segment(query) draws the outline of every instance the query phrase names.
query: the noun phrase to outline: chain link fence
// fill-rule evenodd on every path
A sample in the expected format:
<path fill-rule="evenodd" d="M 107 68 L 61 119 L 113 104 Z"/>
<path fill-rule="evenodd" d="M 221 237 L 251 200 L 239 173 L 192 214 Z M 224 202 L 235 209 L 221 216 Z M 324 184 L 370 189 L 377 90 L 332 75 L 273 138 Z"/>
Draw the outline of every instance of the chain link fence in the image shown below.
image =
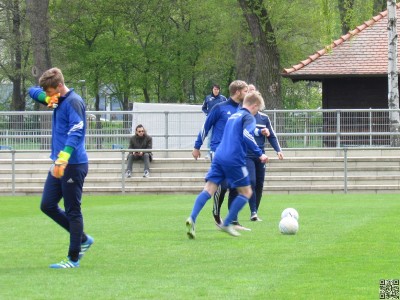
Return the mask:
<path fill-rule="evenodd" d="M 389 114 L 400 112 L 386 109 L 330 110 L 319 110 L 270 110 L 265 112 L 270 118 L 273 126 L 283 148 L 297 148 L 370 147 L 390 146 L 392 138 L 399 133 L 391 131 L 390 125 Z M 138 124 L 142 124 L 153 138 L 153 149 L 191 149 L 205 119 L 204 114 L 200 111 L 156 111 L 109 111 L 103 112 L 87 111 L 86 149 L 91 150 L 122 148 L 127 148 L 132 133 Z M 0 112 L 0 149 L 31 150 L 50 149 L 51 133 L 51 111 L 27 112 Z"/>

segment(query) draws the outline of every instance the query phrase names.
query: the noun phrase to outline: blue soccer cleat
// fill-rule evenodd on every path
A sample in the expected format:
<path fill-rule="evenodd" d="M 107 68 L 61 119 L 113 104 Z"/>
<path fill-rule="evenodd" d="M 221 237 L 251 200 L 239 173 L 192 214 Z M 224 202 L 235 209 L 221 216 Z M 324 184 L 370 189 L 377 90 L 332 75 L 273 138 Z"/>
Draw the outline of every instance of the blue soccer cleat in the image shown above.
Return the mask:
<path fill-rule="evenodd" d="M 49 267 L 51 268 L 58 269 L 75 268 L 79 267 L 79 259 L 77 262 L 73 262 L 70 258 L 71 257 L 67 257 L 66 260 L 64 260 L 58 263 L 50 265 Z"/>
<path fill-rule="evenodd" d="M 79 255 L 79 260 L 82 259 L 83 256 L 89 249 L 94 242 L 94 238 L 88 235 L 85 236 L 87 236 L 87 240 L 83 243 L 81 245 L 81 249 Z"/>

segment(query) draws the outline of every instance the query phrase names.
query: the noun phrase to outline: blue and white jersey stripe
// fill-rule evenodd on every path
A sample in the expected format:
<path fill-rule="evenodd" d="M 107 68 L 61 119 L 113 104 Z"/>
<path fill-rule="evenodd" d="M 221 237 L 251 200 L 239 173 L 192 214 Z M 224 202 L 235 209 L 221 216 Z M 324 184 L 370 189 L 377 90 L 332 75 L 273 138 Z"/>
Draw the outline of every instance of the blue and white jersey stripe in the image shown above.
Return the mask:
<path fill-rule="evenodd" d="M 228 120 L 226 124 L 222 140 L 215 154 L 214 161 L 218 163 L 233 166 L 244 166 L 246 163 L 246 154 L 248 150 L 254 152 L 254 155 L 261 156 L 262 152 L 258 146 L 254 138 L 254 131 L 256 127 L 256 123 L 254 118 L 247 109 L 242 108 L 230 118 Z M 231 142 L 233 139 L 234 143 Z"/>
<path fill-rule="evenodd" d="M 215 151 L 220 143 L 222 139 L 225 127 L 227 121 L 232 115 L 238 111 L 239 104 L 229 98 L 228 100 L 215 105 L 208 115 L 201 129 L 195 142 L 194 149 L 200 149 L 204 141 L 211 129 L 212 129 L 212 135 L 210 141 L 210 150 Z"/>

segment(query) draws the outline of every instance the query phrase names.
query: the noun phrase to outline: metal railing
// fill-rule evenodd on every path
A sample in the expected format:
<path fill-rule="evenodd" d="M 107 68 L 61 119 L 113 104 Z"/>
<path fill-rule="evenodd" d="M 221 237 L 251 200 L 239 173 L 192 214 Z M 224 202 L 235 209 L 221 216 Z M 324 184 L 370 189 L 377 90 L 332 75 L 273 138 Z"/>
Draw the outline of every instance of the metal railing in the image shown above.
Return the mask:
<path fill-rule="evenodd" d="M 389 117 L 390 113 L 399 113 L 398 110 L 379 109 L 327 110 L 321 109 L 317 110 L 270 110 L 264 111 L 269 117 L 283 148 L 331 148 L 364 146 L 362 147 L 390 146 L 391 136 L 398 135 L 398 132 L 391 132 Z M 102 112 L 87 111 L 87 122 L 86 145 L 88 150 L 95 149 L 112 149 L 116 147 L 127 147 L 129 140 L 136 125 L 143 124 L 147 131 L 153 138 L 153 148 L 174 149 L 192 148 L 199 131 L 205 119 L 203 112 L 183 111 L 153 112 L 145 111 L 112 111 Z M 27 112 L 0 112 L 0 148 L 7 147 L 18 150 L 30 150 L 49 149 L 51 136 L 51 111 Z"/>
<path fill-rule="evenodd" d="M 326 154 L 338 160 L 337 164 L 341 167 L 339 178 L 341 178 L 343 185 L 338 189 L 344 192 L 342 193 L 347 193 L 349 189 L 349 177 L 354 176 L 347 165 L 352 162 L 354 166 L 354 159 L 359 159 L 359 149 L 354 147 L 350 148 L 344 147 L 339 148 L 333 148 L 335 155 L 330 154 Z M 11 188 L 10 193 L 15 196 L 17 188 L 16 184 L 16 167 L 18 163 L 18 159 L 25 153 L 42 153 L 42 150 L 0 150 L 0 154 L 3 161 L 11 165 L 6 168 L 11 171 Z M 396 155 L 400 150 L 398 147 L 387 148 L 377 147 L 362 148 L 362 157 L 371 157 L 394 158 L 398 159 L 398 155 Z M 89 150 L 89 156 L 95 152 L 104 153 L 117 152 L 121 158 L 120 171 L 121 169 L 121 178 L 120 183 L 121 193 L 125 193 L 126 184 L 124 175 L 126 164 L 125 156 L 129 149 L 106 149 L 104 150 Z M 328 149 L 321 149 L 315 148 L 311 149 L 299 148 L 297 149 L 289 149 L 298 152 L 311 151 L 306 155 L 302 154 L 298 157 L 291 157 L 294 161 L 298 158 L 301 162 L 304 158 L 315 158 L 320 156 L 314 154 L 321 150 L 324 153 L 332 152 Z M 180 153 L 190 153 L 192 149 L 152 149 L 152 152 L 159 153 L 173 152 Z M 361 175 L 362 178 L 368 175 Z M 373 165 L 370 169 L 374 169 Z M 373 152 L 378 151 L 378 154 Z M 285 152 L 288 149 L 284 149 Z M 368 152 L 371 152 L 370 156 Z M 380 165 L 376 165 L 380 168 Z"/>

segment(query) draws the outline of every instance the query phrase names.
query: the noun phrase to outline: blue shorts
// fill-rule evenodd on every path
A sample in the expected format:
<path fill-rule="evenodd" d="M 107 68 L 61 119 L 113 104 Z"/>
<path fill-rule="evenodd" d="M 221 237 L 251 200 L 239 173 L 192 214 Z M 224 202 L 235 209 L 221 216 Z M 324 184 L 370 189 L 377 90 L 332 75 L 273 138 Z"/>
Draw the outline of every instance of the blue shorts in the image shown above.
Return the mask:
<path fill-rule="evenodd" d="M 211 167 L 207 174 L 205 178 L 206 181 L 210 181 L 218 185 L 224 180 L 226 179 L 228 183 L 229 188 L 234 188 L 248 186 L 250 185 L 249 173 L 246 166 L 223 166 L 212 161 Z"/>

